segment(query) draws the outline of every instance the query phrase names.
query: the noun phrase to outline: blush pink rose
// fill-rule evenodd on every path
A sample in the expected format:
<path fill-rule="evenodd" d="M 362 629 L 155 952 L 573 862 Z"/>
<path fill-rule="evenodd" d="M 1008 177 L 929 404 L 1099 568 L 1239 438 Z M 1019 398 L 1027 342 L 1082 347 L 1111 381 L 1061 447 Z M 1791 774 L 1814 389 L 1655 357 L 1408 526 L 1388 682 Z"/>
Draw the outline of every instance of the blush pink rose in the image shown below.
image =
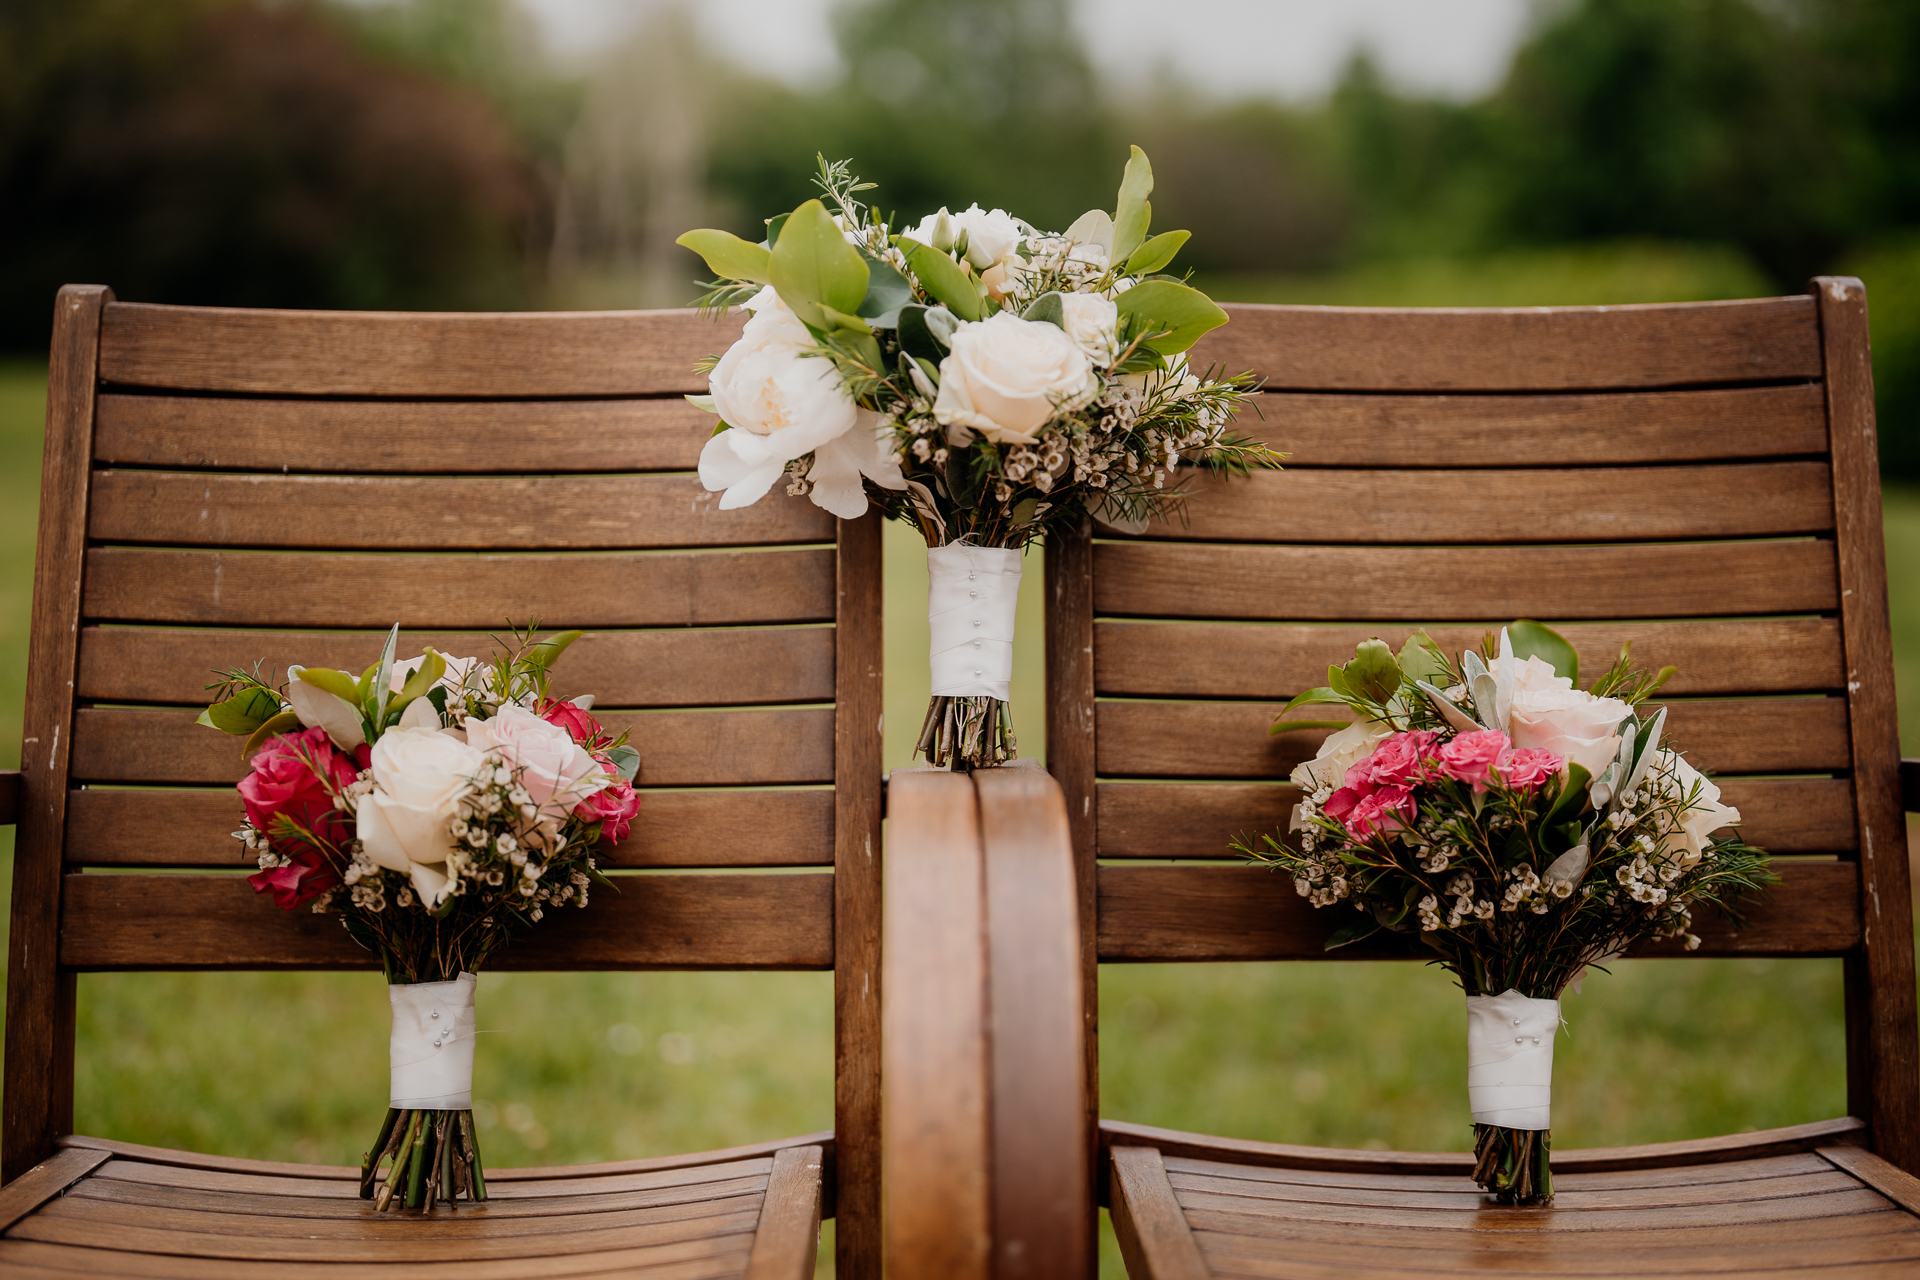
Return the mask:
<path fill-rule="evenodd" d="M 348 816 L 334 806 L 334 793 L 352 784 L 360 769 L 355 757 L 336 749 L 324 729 L 316 727 L 270 739 L 252 759 L 250 772 L 237 786 L 251 825 L 268 836 L 277 849 L 306 847 L 305 842 L 287 833 L 276 821 L 281 815 L 337 845 L 347 836 Z"/>
<path fill-rule="evenodd" d="M 1557 777 L 1565 766 L 1564 758 L 1551 751 L 1534 748 L 1522 748 L 1503 753 L 1494 767 L 1509 787 L 1517 789 L 1536 789 L 1549 779 Z"/>
<path fill-rule="evenodd" d="M 495 752 L 514 769 L 517 782 L 548 815 L 559 819 L 607 783 L 601 768 L 564 726 L 552 724 L 524 707 L 508 703 L 489 720 L 470 719 L 467 723 L 467 743 L 478 750 Z"/>
<path fill-rule="evenodd" d="M 616 844 L 629 833 L 631 823 L 641 805 L 638 793 L 629 785 L 610 760 L 604 757 L 595 758 L 612 780 L 609 784 L 580 803 L 573 811 L 575 816 L 586 822 L 601 824 L 601 840 L 610 845 Z"/>
<path fill-rule="evenodd" d="M 1505 734 L 1497 730 L 1479 730 L 1459 734 L 1438 749 L 1438 765 L 1440 772 L 1453 780 L 1472 785 L 1476 791 L 1484 790 L 1487 777 L 1510 744 Z"/>
<path fill-rule="evenodd" d="M 1352 805 L 1342 820 L 1352 835 L 1362 839 L 1411 825 L 1417 817 L 1417 806 L 1409 787 L 1387 786 L 1375 789 Z"/>
<path fill-rule="evenodd" d="M 1440 735 L 1431 731 L 1411 731 L 1394 734 L 1383 740 L 1369 757 L 1359 765 L 1366 780 L 1381 786 L 1410 786 L 1417 782 L 1434 755 L 1434 745 Z"/>

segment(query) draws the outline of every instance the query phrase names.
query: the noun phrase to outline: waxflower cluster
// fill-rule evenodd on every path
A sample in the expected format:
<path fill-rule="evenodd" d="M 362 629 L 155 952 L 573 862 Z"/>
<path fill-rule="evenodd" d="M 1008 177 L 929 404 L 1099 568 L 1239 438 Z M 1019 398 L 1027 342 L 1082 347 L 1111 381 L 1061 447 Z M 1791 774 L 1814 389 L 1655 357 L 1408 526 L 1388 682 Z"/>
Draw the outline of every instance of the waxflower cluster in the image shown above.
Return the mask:
<path fill-rule="evenodd" d="M 1138 533 L 1182 508 L 1192 467 L 1230 476 L 1278 465 L 1279 456 L 1231 427 L 1253 398 L 1255 379 L 1190 368 L 1186 354 L 1197 340 L 1229 319 L 1223 309 L 1167 269 L 1189 235 L 1181 230 L 1149 236 L 1153 175 L 1146 155 L 1135 147 L 1112 211 L 1091 210 L 1062 232 L 1044 231 L 1001 209 L 941 210 L 899 227 L 856 197 L 865 189 L 842 164 L 821 163 L 821 196 L 768 221 L 768 240 L 756 245 L 716 229 L 687 232 L 678 242 L 702 255 L 716 275 L 707 305 L 741 304 L 751 314 L 738 341 L 710 367 L 709 394 L 687 399 L 721 418 L 699 461 L 701 480 L 727 510 L 756 502 L 777 484 L 843 518 L 856 518 L 872 506 L 917 528 L 931 550 L 953 546 L 1018 551 L 1051 527 L 1093 519 L 1119 532 Z M 1014 747 L 1003 685 L 987 662 L 977 680 L 937 685 L 919 748 L 932 762 L 965 768 L 1010 759 Z"/>
<path fill-rule="evenodd" d="M 1645 941 L 1674 938 L 1695 949 L 1694 911 L 1711 905 L 1729 911 L 1740 897 L 1773 881 L 1765 853 L 1726 831 L 1741 820 L 1716 787 L 1665 740 L 1666 709 L 1643 717 L 1640 706 L 1673 672 L 1633 669 L 1628 651 L 1589 689 L 1578 688 L 1578 656 L 1565 638 L 1535 622 L 1517 622 L 1453 659 L 1419 631 L 1396 653 L 1379 639 L 1362 643 L 1353 661 L 1329 669 L 1329 685 L 1300 695 L 1287 707 L 1337 703 L 1357 716 L 1337 729 L 1291 775 L 1301 794 L 1287 829 L 1235 849 L 1292 877 L 1294 889 L 1317 909 L 1345 904 L 1352 917 L 1326 944 L 1332 949 L 1370 937 L 1413 944 L 1455 974 L 1469 997 L 1553 1002 L 1586 971 Z M 1478 1175 L 1490 1190 L 1529 1203 L 1551 1195 L 1544 1141 L 1537 1132 L 1483 1124 Z M 1282 715 L 1275 731 L 1303 727 Z"/>

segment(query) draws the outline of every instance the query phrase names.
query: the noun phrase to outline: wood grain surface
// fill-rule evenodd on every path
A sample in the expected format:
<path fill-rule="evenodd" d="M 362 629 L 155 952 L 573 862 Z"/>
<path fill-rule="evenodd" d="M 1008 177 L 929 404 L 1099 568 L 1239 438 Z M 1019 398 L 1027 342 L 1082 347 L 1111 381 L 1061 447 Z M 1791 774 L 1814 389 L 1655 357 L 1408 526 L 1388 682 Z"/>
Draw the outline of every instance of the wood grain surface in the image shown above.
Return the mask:
<path fill-rule="evenodd" d="M 828 790 L 717 790 L 641 791 L 641 807 L 626 840 L 598 854 L 602 868 L 833 866 L 834 791 Z M 239 800 L 230 787 L 185 790 L 134 788 L 76 790 L 69 796 L 66 853 L 68 866 L 207 868 L 251 867 L 252 859 L 230 833 L 243 815 Z"/>
<path fill-rule="evenodd" d="M 88 551 L 84 611 L 92 620 L 229 626 L 387 628 L 398 620 L 406 630 L 500 628 L 536 617 L 549 627 L 617 628 L 831 621 L 833 614 L 833 566 L 831 550 L 590 555 L 313 555 L 102 547 Z"/>
<path fill-rule="evenodd" d="M 1335 466 L 1458 467 L 1531 467 L 1693 462 L 1822 455 L 1828 450 L 1823 389 L 1814 383 L 1776 386 L 1663 392 L 1527 395 L 1358 395 L 1269 391 L 1238 419 L 1239 429 L 1287 453 L 1289 469 Z"/>
<path fill-rule="evenodd" d="M 706 378 L 694 372 L 696 361 L 723 353 L 740 334 L 744 312 L 709 321 L 692 311 L 504 314 L 253 310 L 114 303 L 105 308 L 99 376 L 109 384 L 273 395 L 460 398 L 655 395 L 706 392 Z"/>
<path fill-rule="evenodd" d="M 787 1148 L 775 1155 L 743 1280 L 812 1280 L 815 1270 L 820 1221 L 823 1154 L 819 1147 Z"/>
<path fill-rule="evenodd" d="M 831 707 L 700 712 L 600 713 L 600 722 L 616 734 L 624 730 L 641 757 L 639 783 L 645 786 L 707 786 L 829 783 L 833 781 L 833 712 Z M 237 782 L 246 770 L 238 739 L 195 724 L 196 708 L 83 708 L 75 714 L 73 777 L 86 782 L 185 784 Z"/>
<path fill-rule="evenodd" d="M 633 472 L 693 469 L 716 419 L 677 397 L 655 400 L 439 401 L 293 400 L 109 393 L 98 398 L 93 456 L 98 464 L 125 466 L 251 471 L 411 474 Z"/>
<path fill-rule="evenodd" d="M 834 696 L 834 630 L 815 626 L 800 628 L 758 627 L 589 632 L 571 645 L 553 670 L 553 691 L 560 698 L 591 692 L 600 708 L 749 705 L 831 701 Z M 85 627 L 81 634 L 77 696 L 102 702 L 194 704 L 209 697 L 205 687 L 217 672 L 260 665 L 263 674 L 278 684 L 291 664 L 361 671 L 378 658 L 386 633 L 250 631 L 170 628 Z M 504 625 L 492 632 L 403 632 L 399 652 L 405 657 L 432 648 L 446 655 L 489 657 L 508 639 Z"/>
<path fill-rule="evenodd" d="M 1115 1145 L 1111 1150 L 1111 1209 L 1115 1235 L 1130 1275 L 1165 1280 L 1211 1280 L 1211 1274 L 1175 1195 L 1159 1150 L 1149 1147 Z"/>
<path fill-rule="evenodd" d="M 1144 538 L 1228 542 L 1408 544 L 1511 544 L 1751 537 L 1824 533 L 1834 526 L 1831 480 L 1826 462 L 1809 460 L 1716 465 L 1504 470 L 1306 469 L 1261 472 L 1228 480 L 1199 475 L 1186 482 L 1193 498 L 1177 517 L 1148 526 Z"/>
<path fill-rule="evenodd" d="M 492 967 L 517 970 L 682 969 L 827 969 L 833 967 L 832 877 L 829 873 L 620 876 L 618 893 L 597 889 L 588 908 L 544 930 L 537 926 L 489 961 Z M 373 957 L 352 942 L 335 917 L 280 910 L 238 876 L 131 874 L 67 875 L 62 915 L 60 963 L 74 969 L 333 969 L 373 967 Z"/>
<path fill-rule="evenodd" d="M 425 477 L 246 475 L 198 472 L 106 470 L 96 473 L 89 533 L 96 541 L 184 546 L 369 550 L 599 550 L 816 543 L 833 538 L 833 517 L 811 502 L 778 492 L 747 508 L 722 512 L 719 498 L 691 474 L 589 476 Z"/>
<path fill-rule="evenodd" d="M 1317 625 L 1098 621 L 1094 626 L 1095 685 L 1101 695 L 1285 699 L 1326 682 L 1326 667 L 1349 660 L 1360 641 L 1379 637 L 1398 650 L 1418 627 L 1409 624 Z M 1844 689 L 1845 675 L 1839 621 L 1832 618 L 1767 618 L 1684 622 L 1552 623 L 1579 651 L 1583 687 L 1609 667 L 1629 641 L 1634 664 L 1653 669 L 1673 665 L 1677 672 L 1660 691 L 1666 696 L 1827 691 Z M 1485 635 L 1512 620 L 1425 628 L 1448 655 L 1479 648 Z"/>
<path fill-rule="evenodd" d="M 1634 389 L 1775 380 L 1808 380 L 1822 376 L 1819 334 L 1812 298 L 1800 297 L 1644 306 L 1500 309 L 1406 309 L 1228 304 L 1229 323 L 1204 337 L 1190 353 L 1195 367 L 1222 366 L 1230 373 L 1252 371 L 1272 389 L 1424 392 Z"/>
<path fill-rule="evenodd" d="M 1253 866 L 1167 867 L 1107 866 L 1100 867 L 1099 955 L 1102 961 L 1147 962 L 1209 960 L 1365 959 L 1412 955 L 1418 948 L 1397 950 L 1374 938 L 1327 954 L 1324 941 L 1353 915 L 1341 907 L 1316 911 L 1297 895 L 1289 877 Z M 1783 879 L 1763 904 L 1743 906 L 1749 927 L 1738 931 L 1719 913 L 1704 910 L 1695 916 L 1694 930 L 1703 940 L 1699 951 L 1686 954 L 1675 941 L 1636 948 L 1635 955 L 1765 956 L 1841 955 L 1858 946 L 1862 935 L 1859 866 L 1853 862 L 1784 862 L 1775 867 Z"/>

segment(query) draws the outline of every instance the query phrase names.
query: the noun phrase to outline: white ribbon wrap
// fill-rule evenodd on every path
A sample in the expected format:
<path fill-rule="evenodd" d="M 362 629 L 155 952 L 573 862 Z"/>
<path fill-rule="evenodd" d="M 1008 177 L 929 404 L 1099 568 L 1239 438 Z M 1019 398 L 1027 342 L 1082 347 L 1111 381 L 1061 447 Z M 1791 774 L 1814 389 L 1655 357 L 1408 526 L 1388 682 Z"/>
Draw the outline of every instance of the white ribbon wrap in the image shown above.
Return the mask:
<path fill-rule="evenodd" d="M 389 985 L 392 1020 L 390 1044 L 390 1107 L 417 1110 L 470 1110 L 472 1105 L 472 1079 L 477 1022 L 475 1008 L 476 976 L 465 972 L 451 982 Z"/>
<path fill-rule="evenodd" d="M 1511 989 L 1498 996 L 1468 996 L 1468 1090 L 1473 1122 L 1520 1130 L 1549 1130 L 1553 1044 L 1560 1020 L 1559 1000 L 1528 998 Z"/>
<path fill-rule="evenodd" d="M 931 694 L 949 697 L 986 696 L 1008 702 L 1013 656 L 1012 646 L 1022 566 L 1020 550 L 979 547 L 958 543 L 928 548 Z"/>

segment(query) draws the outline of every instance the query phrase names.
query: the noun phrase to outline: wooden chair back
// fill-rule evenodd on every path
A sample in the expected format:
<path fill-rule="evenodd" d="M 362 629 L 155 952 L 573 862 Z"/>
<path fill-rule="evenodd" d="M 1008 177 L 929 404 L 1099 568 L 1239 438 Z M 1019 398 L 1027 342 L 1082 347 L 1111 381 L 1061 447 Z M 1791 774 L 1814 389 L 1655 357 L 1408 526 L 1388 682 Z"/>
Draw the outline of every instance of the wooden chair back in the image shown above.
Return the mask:
<path fill-rule="evenodd" d="M 1229 838 L 1283 826 L 1297 793 L 1284 779 L 1324 733 L 1267 733 L 1279 708 L 1370 635 L 1397 642 L 1422 625 L 1450 652 L 1477 642 L 1487 626 L 1524 616 L 1555 624 L 1577 645 L 1585 671 L 1604 669 L 1629 637 L 1637 660 L 1679 668 L 1668 688 L 1671 733 L 1742 812 L 1746 837 L 1782 856 L 1782 884 L 1744 932 L 1703 915 L 1701 956 L 1845 956 L 1849 1111 L 1869 1124 L 1874 1150 L 1904 1168 L 1920 1171 L 1920 1075 L 1916 1071 L 1913 945 L 1864 288 L 1841 278 L 1816 280 L 1808 296 L 1681 305 L 1517 310 L 1403 310 L 1243 306 L 1193 356 L 1266 379 L 1256 431 L 1291 456 L 1287 469 L 1202 493 L 1189 524 L 1057 540 L 1048 550 L 1049 757 L 1074 825 L 1090 1033 L 1097 961 L 1320 959 L 1335 917 L 1311 909 L 1286 878 L 1245 866 L 1133 865 L 1230 858 Z"/>
<path fill-rule="evenodd" d="M 4 1177 L 26 1170 L 72 1128 L 75 973 L 111 969 L 344 969 L 371 963 L 332 919 L 257 899 L 241 876 L 177 873 L 242 867 L 232 786 L 244 768 L 234 741 L 193 724 L 211 670 L 256 661 L 364 667 L 397 621 L 408 645 L 484 654 L 509 620 L 589 630 L 555 670 L 562 692 L 595 691 L 604 721 L 629 730 L 641 757 L 642 810 L 615 867 L 700 871 L 623 878 L 622 890 L 502 951 L 497 966 L 515 969 L 832 969 L 836 976 L 836 1181 L 841 1264 L 848 1274 L 878 1275 L 878 1006 L 881 662 L 878 522 L 837 522 L 811 503 L 779 496 L 727 513 L 691 472 L 712 421 L 680 400 L 703 385 L 694 362 L 725 349 L 739 329 L 685 312 L 457 315 L 244 311 L 120 304 L 102 287 L 71 287 L 59 295 L 52 360 L 8 974 Z"/>

